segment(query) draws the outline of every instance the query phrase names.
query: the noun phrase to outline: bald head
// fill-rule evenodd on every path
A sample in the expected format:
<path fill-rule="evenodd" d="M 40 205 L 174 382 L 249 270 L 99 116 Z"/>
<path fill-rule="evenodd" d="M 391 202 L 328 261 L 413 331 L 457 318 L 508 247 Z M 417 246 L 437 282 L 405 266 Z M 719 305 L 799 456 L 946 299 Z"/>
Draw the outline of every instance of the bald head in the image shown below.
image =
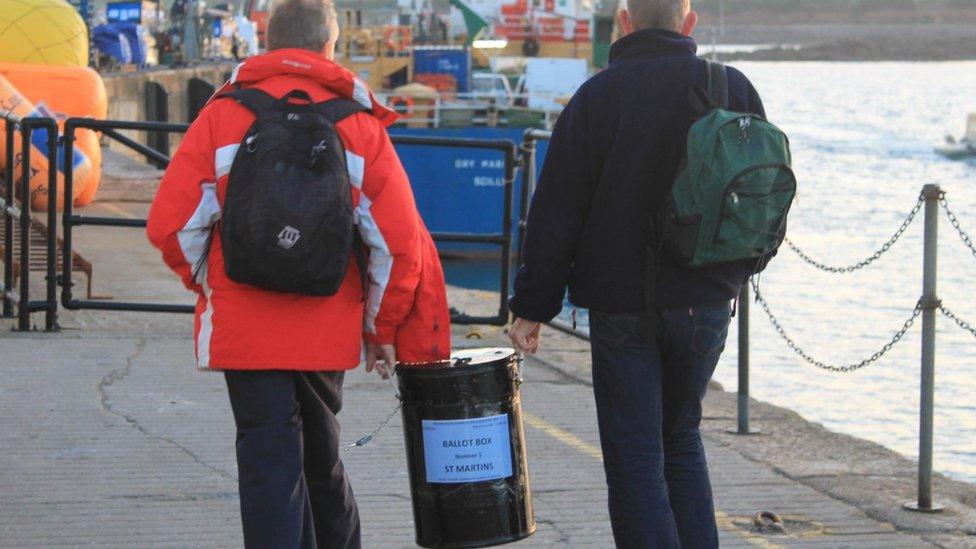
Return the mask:
<path fill-rule="evenodd" d="M 684 28 L 686 19 L 690 11 L 690 0 L 626 0 L 627 10 L 634 31 L 654 28 L 682 32 Z"/>

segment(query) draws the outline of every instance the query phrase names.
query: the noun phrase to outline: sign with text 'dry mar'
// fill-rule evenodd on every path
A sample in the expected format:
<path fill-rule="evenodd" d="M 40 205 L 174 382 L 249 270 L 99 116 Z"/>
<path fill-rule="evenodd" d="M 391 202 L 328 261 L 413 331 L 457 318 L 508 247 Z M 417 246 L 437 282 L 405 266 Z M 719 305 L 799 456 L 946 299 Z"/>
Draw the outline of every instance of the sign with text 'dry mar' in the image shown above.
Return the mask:
<path fill-rule="evenodd" d="M 426 470 L 427 483 L 463 483 L 495 480 L 512 476 L 512 462 L 508 414 L 494 416 L 457 420 L 422 420 L 422 424 Z"/>

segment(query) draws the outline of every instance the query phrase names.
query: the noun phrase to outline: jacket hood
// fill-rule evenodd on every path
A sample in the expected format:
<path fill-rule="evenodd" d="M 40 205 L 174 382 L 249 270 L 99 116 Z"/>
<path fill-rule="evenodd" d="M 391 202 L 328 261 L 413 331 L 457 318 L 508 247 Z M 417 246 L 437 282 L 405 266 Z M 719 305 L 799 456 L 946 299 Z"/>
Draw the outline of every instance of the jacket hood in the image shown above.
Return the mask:
<path fill-rule="evenodd" d="M 271 77 L 286 75 L 302 77 L 314 81 L 340 96 L 357 101 L 386 126 L 393 124 L 399 117 L 395 112 L 378 102 L 365 83 L 344 67 L 314 52 L 289 48 L 277 50 L 264 54 L 251 57 L 237 65 L 233 71 L 229 80 L 213 95 L 212 100 L 240 85 L 253 85 Z"/>

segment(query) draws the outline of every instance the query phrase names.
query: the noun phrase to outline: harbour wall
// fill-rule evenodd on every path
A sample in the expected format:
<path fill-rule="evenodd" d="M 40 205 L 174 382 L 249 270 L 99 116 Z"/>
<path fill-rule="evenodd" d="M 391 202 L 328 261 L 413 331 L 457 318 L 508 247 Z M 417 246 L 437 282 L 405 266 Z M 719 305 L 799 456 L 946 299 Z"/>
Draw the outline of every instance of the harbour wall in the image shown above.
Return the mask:
<path fill-rule="evenodd" d="M 235 63 L 217 63 L 184 68 L 115 73 L 103 76 L 109 101 L 108 118 L 114 120 L 136 121 L 159 120 L 164 117 L 167 122 L 182 123 L 189 122 L 191 116 L 207 97 L 206 91 L 211 87 L 215 89 L 228 79 Z M 140 157 L 137 153 L 109 139 L 109 147 L 132 157 Z M 147 132 L 139 131 L 122 132 L 143 144 L 148 144 Z M 176 133 L 169 135 L 170 152 L 174 151 L 182 136 Z"/>

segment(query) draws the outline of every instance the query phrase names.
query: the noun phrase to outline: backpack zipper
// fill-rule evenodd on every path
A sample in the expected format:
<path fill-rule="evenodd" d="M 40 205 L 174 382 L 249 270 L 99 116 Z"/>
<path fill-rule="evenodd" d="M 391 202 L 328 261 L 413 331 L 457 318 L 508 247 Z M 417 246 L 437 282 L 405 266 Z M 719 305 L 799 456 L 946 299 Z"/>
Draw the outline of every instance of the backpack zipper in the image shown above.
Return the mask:
<path fill-rule="evenodd" d="M 743 176 L 751 172 L 775 168 L 781 169 L 787 172 L 792 176 L 793 172 L 789 165 L 782 163 L 768 163 L 748 167 L 735 174 L 730 183 L 725 187 L 720 207 L 717 223 L 713 234 L 712 243 L 717 244 L 721 242 L 719 236 L 720 230 L 726 217 L 726 206 L 728 197 L 734 197 L 735 202 L 739 203 L 739 195 L 733 190 L 736 186 L 736 183 L 743 178 Z"/>

